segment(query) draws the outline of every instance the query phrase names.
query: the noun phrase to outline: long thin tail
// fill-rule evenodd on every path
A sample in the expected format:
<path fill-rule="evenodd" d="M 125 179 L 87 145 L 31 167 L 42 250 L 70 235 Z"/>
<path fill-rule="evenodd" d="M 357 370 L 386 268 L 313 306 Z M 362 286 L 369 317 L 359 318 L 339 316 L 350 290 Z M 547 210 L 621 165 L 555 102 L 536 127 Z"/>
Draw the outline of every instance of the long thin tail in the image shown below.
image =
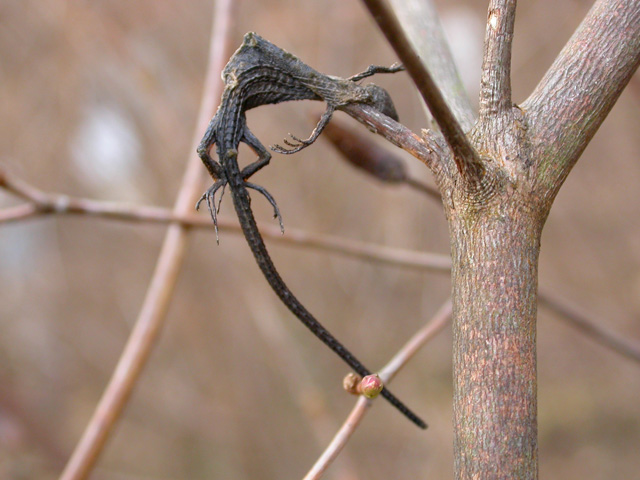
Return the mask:
<path fill-rule="evenodd" d="M 240 222 L 241 228 L 259 266 L 269 284 L 281 300 L 289 309 L 307 328 L 351 367 L 357 373 L 363 377 L 372 373 L 319 322 L 312 315 L 291 292 L 278 273 L 269 255 L 263 240 L 260 234 L 250 206 L 249 194 L 244 186 L 235 186 L 231 188 L 234 206 Z M 415 414 L 385 387 L 380 394 L 390 402 L 390 403 L 420 428 L 427 428 L 426 423 Z"/>

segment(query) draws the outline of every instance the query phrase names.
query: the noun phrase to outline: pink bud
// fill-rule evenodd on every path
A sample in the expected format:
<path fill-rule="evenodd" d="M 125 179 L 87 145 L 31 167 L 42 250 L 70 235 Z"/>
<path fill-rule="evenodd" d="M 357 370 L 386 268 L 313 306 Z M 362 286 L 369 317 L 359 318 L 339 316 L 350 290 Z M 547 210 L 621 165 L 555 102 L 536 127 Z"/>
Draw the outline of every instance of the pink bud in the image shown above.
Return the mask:
<path fill-rule="evenodd" d="M 378 396 L 383 389 L 384 385 L 382 381 L 377 374 L 373 374 L 364 377 L 360 383 L 359 388 L 363 396 L 372 399 Z"/>

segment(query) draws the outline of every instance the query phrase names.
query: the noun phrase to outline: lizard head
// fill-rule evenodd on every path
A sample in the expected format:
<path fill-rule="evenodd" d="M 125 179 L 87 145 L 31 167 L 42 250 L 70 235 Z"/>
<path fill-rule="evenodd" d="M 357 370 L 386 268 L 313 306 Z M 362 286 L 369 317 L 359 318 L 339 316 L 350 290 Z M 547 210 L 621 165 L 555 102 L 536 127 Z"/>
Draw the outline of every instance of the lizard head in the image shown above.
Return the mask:
<path fill-rule="evenodd" d="M 388 92 L 383 88 L 373 84 L 369 84 L 364 87 L 371 100 L 371 105 L 379 111 L 397 122 L 399 118 L 392 100 Z"/>

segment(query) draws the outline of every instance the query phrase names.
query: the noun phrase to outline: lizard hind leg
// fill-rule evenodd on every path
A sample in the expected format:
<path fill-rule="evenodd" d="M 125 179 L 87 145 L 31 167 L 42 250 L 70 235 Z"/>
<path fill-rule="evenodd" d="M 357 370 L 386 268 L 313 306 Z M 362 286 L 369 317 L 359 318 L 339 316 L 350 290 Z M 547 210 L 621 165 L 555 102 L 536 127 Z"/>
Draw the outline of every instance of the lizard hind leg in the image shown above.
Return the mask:
<path fill-rule="evenodd" d="M 277 144 L 272 146 L 271 149 L 276 152 L 283 154 L 292 154 L 300 151 L 301 150 L 314 143 L 329 122 L 335 110 L 335 106 L 328 105 L 327 109 L 323 114 L 318 123 L 312 132 L 309 138 L 304 140 L 297 137 L 289 133 L 294 142 L 284 139 L 284 143 L 291 148 L 283 147 Z"/>
<path fill-rule="evenodd" d="M 282 217 L 276 202 L 274 198 L 265 188 L 255 184 L 245 181 L 245 186 L 252 189 L 257 191 L 263 195 L 267 199 L 274 209 L 274 218 L 278 219 L 282 235 L 284 233 L 284 227 Z"/>
<path fill-rule="evenodd" d="M 254 162 L 246 166 L 241 172 L 243 180 L 246 180 L 262 168 L 269 164 L 272 156 L 268 151 L 249 129 L 245 124 L 242 140 L 253 149 L 254 152 L 258 155 L 258 159 Z"/>
<path fill-rule="evenodd" d="M 202 195 L 196 204 L 195 208 L 198 210 L 202 201 L 205 200 L 214 225 L 216 237 L 216 241 L 219 245 L 219 239 L 217 218 L 217 214 L 219 211 L 222 198 L 227 181 L 225 180 L 218 180 Z M 215 199 L 215 195 L 220 188 L 223 188 L 216 208 Z"/>

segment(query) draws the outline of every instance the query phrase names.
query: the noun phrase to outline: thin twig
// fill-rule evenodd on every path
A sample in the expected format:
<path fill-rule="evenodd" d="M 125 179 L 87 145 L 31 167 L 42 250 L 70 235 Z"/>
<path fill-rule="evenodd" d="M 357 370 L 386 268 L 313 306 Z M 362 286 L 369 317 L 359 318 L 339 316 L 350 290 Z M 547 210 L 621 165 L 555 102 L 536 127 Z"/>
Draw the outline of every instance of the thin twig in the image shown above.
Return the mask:
<path fill-rule="evenodd" d="M 379 375 L 385 384 L 390 383 L 398 372 L 417 352 L 421 348 L 438 334 L 449 322 L 452 312 L 452 304 L 450 299 L 445 302 L 434 316 L 417 332 L 410 339 L 386 365 L 380 370 Z M 365 413 L 371 406 L 373 401 L 361 396 L 344 423 L 331 442 L 303 479 L 308 480 L 314 480 L 320 478 L 325 471 L 340 453 L 364 417 Z"/>
<path fill-rule="evenodd" d="M 161 224 L 177 223 L 183 227 L 202 229 L 213 231 L 213 226 L 210 217 L 196 214 L 191 211 L 187 213 L 175 213 L 167 209 L 157 207 L 130 205 L 124 203 L 99 201 L 43 192 L 21 180 L 18 184 L 28 187 L 29 194 L 23 197 L 31 203 L 0 210 L 0 223 L 53 214 L 84 215 L 123 221 L 156 223 Z M 429 270 L 437 272 L 448 272 L 452 266 L 449 255 L 395 248 L 329 235 L 311 233 L 301 229 L 287 228 L 284 237 L 279 227 L 259 223 L 261 234 L 274 242 L 295 247 L 304 247 L 317 249 L 379 263 L 421 270 Z M 235 219 L 218 217 L 219 229 L 239 234 L 241 230 Z M 4 171 L 5 187 L 12 186 L 17 179 Z M 0 176 L 4 173 L 0 170 Z"/>
<path fill-rule="evenodd" d="M 34 204 L 28 203 L 12 207 L 5 208 L 0 210 L 0 224 L 5 223 L 9 223 L 15 221 L 19 221 L 40 215 L 41 211 Z"/>
<path fill-rule="evenodd" d="M 49 196 L 44 192 L 20 178 L 9 173 L 7 169 L 0 165 L 0 188 L 3 188 L 17 197 L 22 199 L 27 200 L 40 207 L 49 202 Z"/>
<path fill-rule="evenodd" d="M 348 127 L 342 122 L 334 118 L 325 128 L 323 137 L 331 142 L 345 160 L 351 164 L 385 183 L 406 185 L 425 194 L 441 204 L 441 196 L 436 188 L 410 177 L 408 170 L 403 160 L 389 150 L 374 142 L 370 138 L 355 130 Z"/>
<path fill-rule="evenodd" d="M 489 6 L 485 37 L 480 96 L 480 120 L 482 121 L 486 118 L 512 108 L 511 93 L 511 54 L 515 20 L 516 0 L 491 0 Z"/>
<path fill-rule="evenodd" d="M 405 33 L 422 61 L 432 75 L 449 107 L 464 131 L 470 131 L 476 120 L 474 111 L 462 81 L 458 72 L 435 7 L 432 0 L 389 0 L 392 7 Z"/>
<path fill-rule="evenodd" d="M 438 272 L 448 272 L 451 268 L 451 261 L 448 255 L 426 252 L 421 252 L 378 245 L 326 235 L 311 235 L 307 232 L 300 230 L 287 230 L 287 235 L 278 237 L 270 237 L 273 239 L 292 246 L 301 245 L 318 248 L 336 253 L 389 265 L 401 266 L 408 268 Z"/>
<path fill-rule="evenodd" d="M 382 380 L 386 383 L 391 381 L 403 366 L 407 364 L 412 357 L 429 341 L 445 327 L 451 318 L 452 312 L 452 302 L 449 298 L 440 308 L 431 320 L 420 330 L 414 334 L 411 338 L 387 364 L 387 365 L 380 370 L 379 374 Z"/>
<path fill-rule="evenodd" d="M 88 476 L 102 451 L 130 396 L 160 332 L 187 245 L 187 229 L 177 223 L 168 228 L 164 243 L 140 313 L 110 381 L 70 460 L 62 474 L 61 480 L 81 480 Z M 215 7 L 209 61 L 204 93 L 191 152 L 195 152 L 198 141 L 214 111 L 214 107 L 222 92 L 222 83 L 219 76 L 226 60 L 231 26 L 233 0 L 217 0 Z M 192 209 L 199 192 L 203 170 L 195 153 L 191 153 L 174 210 L 175 214 L 182 214 Z"/>
<path fill-rule="evenodd" d="M 256 299 L 256 292 L 245 292 L 245 302 L 253 312 L 251 316 L 256 328 L 270 349 L 270 356 L 275 357 L 282 377 L 289 390 L 289 395 L 296 403 L 300 411 L 307 419 L 319 448 L 327 444 L 333 433 L 338 427 L 337 421 L 329 412 L 327 406 L 327 392 L 317 385 L 309 368 L 309 364 L 303 361 L 301 346 L 284 326 L 281 318 L 274 309 L 265 309 L 263 299 Z M 357 479 L 356 468 L 350 458 L 342 456 L 341 478 L 348 479 Z"/>
<path fill-rule="evenodd" d="M 447 143 L 451 149 L 459 172 L 466 178 L 475 179 L 482 175 L 483 167 L 478 154 L 472 146 L 447 104 L 443 96 L 429 72 L 413 48 L 394 14 L 384 0 L 363 0 L 366 6 L 407 70 L 437 123 Z"/>
<path fill-rule="evenodd" d="M 359 425 L 364 417 L 366 412 L 371 407 L 372 401 L 363 396 L 360 396 L 351 412 L 330 443 L 306 475 L 303 480 L 315 480 L 321 478 L 325 471 L 330 466 L 340 453 Z"/>
<path fill-rule="evenodd" d="M 554 294 L 548 291 L 542 291 L 539 295 L 539 302 L 546 307 L 558 314 L 560 318 L 570 323 L 570 324 L 602 345 L 630 359 L 640 362 L 640 342 L 630 340 L 602 326 L 602 321 L 597 321 L 591 318 L 579 308 L 571 303 L 566 299 L 559 298 Z"/>
<path fill-rule="evenodd" d="M 434 139 L 429 137 L 422 139 L 405 126 L 397 122 L 370 106 L 363 104 L 350 104 L 340 109 L 364 125 L 373 132 L 380 135 L 394 145 L 406 151 L 421 161 L 426 165 L 433 170 L 438 168 L 438 160 L 443 154 L 440 147 Z"/>

